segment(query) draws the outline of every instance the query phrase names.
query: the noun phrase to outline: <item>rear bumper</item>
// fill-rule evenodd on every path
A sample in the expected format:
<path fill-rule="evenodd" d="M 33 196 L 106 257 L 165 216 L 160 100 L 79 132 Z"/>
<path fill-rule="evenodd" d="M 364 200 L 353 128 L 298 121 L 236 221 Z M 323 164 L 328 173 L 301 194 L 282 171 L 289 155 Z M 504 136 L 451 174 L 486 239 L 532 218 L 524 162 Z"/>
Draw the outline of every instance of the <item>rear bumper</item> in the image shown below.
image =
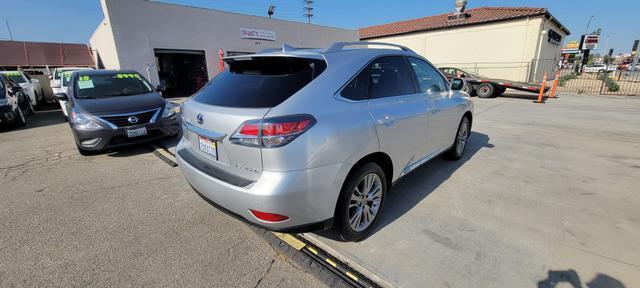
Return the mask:
<path fill-rule="evenodd" d="M 336 203 L 342 183 L 342 177 L 338 176 L 350 167 L 346 164 L 342 163 L 309 169 L 285 172 L 263 171 L 258 179 L 244 187 L 236 186 L 205 173 L 196 167 L 201 167 L 196 161 L 215 161 L 201 157 L 199 152 L 192 152 L 183 145 L 184 140 L 178 144 L 176 157 L 180 167 L 186 179 L 196 192 L 208 202 L 227 213 L 252 224 L 271 231 L 304 232 L 325 229 L 331 226 Z M 249 209 L 289 216 L 287 220 L 277 223 L 262 221 L 254 216 Z M 182 157 L 180 151 L 185 149 L 197 158 L 195 159 L 188 157 Z"/>
<path fill-rule="evenodd" d="M 71 127 L 75 138 L 76 144 L 84 150 L 91 151 L 97 151 L 145 142 L 154 140 L 169 136 L 174 136 L 178 134 L 179 128 L 177 116 L 164 119 L 159 119 L 156 123 L 152 123 L 144 125 L 147 130 L 147 135 L 128 139 L 126 130 L 135 127 L 119 128 L 117 129 L 105 128 L 97 130 L 82 130 Z"/>

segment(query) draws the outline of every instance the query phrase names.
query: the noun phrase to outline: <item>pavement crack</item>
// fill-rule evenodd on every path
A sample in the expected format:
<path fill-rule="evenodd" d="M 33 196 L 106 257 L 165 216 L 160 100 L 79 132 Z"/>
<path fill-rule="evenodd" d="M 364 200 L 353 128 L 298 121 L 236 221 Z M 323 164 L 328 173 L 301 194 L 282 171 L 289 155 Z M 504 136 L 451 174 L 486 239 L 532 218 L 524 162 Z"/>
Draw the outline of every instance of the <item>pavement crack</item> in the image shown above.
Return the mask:
<path fill-rule="evenodd" d="M 254 288 L 260 287 L 259 286 L 264 278 L 268 275 L 272 267 L 276 260 L 276 258 L 275 258 L 271 260 L 267 269 L 260 279 L 259 278 Z"/>

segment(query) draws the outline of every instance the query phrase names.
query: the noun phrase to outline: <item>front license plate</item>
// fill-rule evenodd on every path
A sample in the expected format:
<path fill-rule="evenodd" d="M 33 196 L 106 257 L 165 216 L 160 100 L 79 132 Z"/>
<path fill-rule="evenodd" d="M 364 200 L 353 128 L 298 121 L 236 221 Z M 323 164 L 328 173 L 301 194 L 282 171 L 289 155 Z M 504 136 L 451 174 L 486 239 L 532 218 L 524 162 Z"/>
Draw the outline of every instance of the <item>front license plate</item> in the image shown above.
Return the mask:
<path fill-rule="evenodd" d="M 126 130 L 127 136 L 130 138 L 143 136 L 147 135 L 147 132 L 146 127 L 138 127 L 140 128 L 130 129 Z"/>
<path fill-rule="evenodd" d="M 216 160 L 218 159 L 217 150 L 217 145 L 216 141 L 206 137 L 202 136 L 198 136 L 199 138 L 199 150 L 204 153 L 210 156 Z"/>

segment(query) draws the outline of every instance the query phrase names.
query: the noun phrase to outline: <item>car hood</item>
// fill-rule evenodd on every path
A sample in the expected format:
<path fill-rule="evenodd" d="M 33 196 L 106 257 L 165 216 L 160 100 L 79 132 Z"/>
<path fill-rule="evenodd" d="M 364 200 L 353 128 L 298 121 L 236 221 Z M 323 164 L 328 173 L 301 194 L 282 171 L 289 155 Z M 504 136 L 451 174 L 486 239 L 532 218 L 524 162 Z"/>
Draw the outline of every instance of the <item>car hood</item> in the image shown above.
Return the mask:
<path fill-rule="evenodd" d="M 75 99 L 75 106 L 81 110 L 95 115 L 116 114 L 121 114 L 147 110 L 164 107 L 166 101 L 156 92 L 151 93 L 136 95 L 111 97 L 94 99 Z"/>

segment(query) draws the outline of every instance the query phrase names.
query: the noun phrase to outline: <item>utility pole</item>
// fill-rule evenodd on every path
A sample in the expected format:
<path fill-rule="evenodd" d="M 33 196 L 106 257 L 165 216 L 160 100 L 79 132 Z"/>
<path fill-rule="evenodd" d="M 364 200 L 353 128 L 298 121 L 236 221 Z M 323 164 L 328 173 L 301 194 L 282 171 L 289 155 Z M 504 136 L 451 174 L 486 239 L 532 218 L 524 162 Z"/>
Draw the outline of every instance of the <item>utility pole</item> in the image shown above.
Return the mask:
<path fill-rule="evenodd" d="M 14 40 L 11 29 L 10 30 L 10 26 L 7 18 L 5 18 L 5 23 L 10 36 L 10 40 L 14 41 L 12 40 Z"/>
<path fill-rule="evenodd" d="M 594 15 L 592 15 L 589 20 L 586 27 L 584 35 L 585 34 L 586 35 L 590 32 L 588 31 L 591 23 L 594 17 Z"/>
<path fill-rule="evenodd" d="M 314 16 L 313 11 L 314 8 L 312 6 L 314 2 L 313 0 L 303 0 L 303 2 L 306 6 L 303 8 L 305 12 L 303 15 L 308 18 L 308 23 L 311 24 L 311 18 Z"/>

